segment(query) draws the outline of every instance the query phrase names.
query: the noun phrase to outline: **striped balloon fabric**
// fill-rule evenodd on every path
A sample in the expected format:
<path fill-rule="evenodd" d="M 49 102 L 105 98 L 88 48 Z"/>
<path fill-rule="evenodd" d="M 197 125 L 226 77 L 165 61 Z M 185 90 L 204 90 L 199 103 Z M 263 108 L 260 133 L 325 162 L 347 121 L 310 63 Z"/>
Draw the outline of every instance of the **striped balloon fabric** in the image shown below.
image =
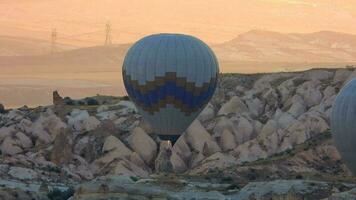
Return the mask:
<path fill-rule="evenodd" d="M 202 41 L 194 37 L 181 34 L 154 34 L 146 37 L 138 41 L 130 48 L 125 58 L 123 66 L 123 77 L 126 90 L 128 94 L 138 108 L 144 119 L 148 121 L 159 135 L 179 135 L 183 133 L 210 100 L 216 88 L 219 69 L 217 60 L 211 49 Z"/>
<path fill-rule="evenodd" d="M 353 79 L 344 86 L 337 96 L 333 104 L 330 122 L 331 122 L 331 128 L 333 139 L 339 153 L 346 164 L 352 173 L 356 176 L 356 158 L 355 154 L 356 150 L 356 92 L 356 79 Z"/>

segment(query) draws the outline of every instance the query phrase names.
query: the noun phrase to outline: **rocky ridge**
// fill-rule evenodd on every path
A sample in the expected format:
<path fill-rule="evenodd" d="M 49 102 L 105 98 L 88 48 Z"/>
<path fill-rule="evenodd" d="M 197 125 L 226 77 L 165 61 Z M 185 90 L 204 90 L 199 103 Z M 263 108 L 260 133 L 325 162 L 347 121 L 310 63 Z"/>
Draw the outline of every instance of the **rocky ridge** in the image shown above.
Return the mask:
<path fill-rule="evenodd" d="M 200 115 L 180 138 L 175 145 L 166 152 L 159 151 L 160 141 L 149 125 L 143 121 L 134 104 L 125 98 L 98 96 L 83 100 L 56 101 L 56 105 L 44 107 L 32 108 L 23 107 L 16 109 L 4 110 L 0 115 L 0 140 L 1 160 L 0 175 L 5 180 L 25 182 L 53 183 L 63 184 L 69 187 L 90 181 L 95 181 L 97 177 L 116 176 L 135 177 L 140 180 L 150 179 L 155 172 L 157 156 L 167 159 L 166 153 L 171 155 L 169 160 L 160 159 L 160 166 L 171 167 L 173 171 L 189 181 L 190 177 L 214 179 L 217 184 L 227 180 L 229 184 L 235 185 L 236 194 L 242 195 L 243 188 L 257 181 L 293 180 L 306 178 L 320 181 L 328 185 L 330 181 L 355 183 L 352 177 L 343 182 L 350 174 L 332 143 L 329 127 L 329 119 L 332 105 L 337 93 L 345 83 L 356 76 L 356 70 L 346 69 L 320 69 L 291 73 L 278 73 L 249 75 L 225 74 L 221 76 L 217 90 L 213 98 Z M 324 198 L 341 191 L 333 192 L 329 189 Z"/>

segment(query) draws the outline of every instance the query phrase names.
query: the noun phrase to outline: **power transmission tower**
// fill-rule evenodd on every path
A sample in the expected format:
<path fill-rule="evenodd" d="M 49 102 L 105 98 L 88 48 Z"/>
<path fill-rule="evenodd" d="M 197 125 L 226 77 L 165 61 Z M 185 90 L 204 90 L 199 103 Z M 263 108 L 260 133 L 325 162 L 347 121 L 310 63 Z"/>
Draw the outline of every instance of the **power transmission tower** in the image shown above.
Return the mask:
<path fill-rule="evenodd" d="M 111 45 L 112 43 L 112 38 L 111 33 L 112 29 L 111 31 L 111 26 L 110 22 L 107 22 L 106 25 L 106 29 L 105 33 L 106 31 L 105 45 Z"/>
<path fill-rule="evenodd" d="M 57 49 L 56 48 L 57 33 L 57 31 L 55 27 L 53 30 L 52 28 L 51 39 L 51 53 L 55 53 Z"/>

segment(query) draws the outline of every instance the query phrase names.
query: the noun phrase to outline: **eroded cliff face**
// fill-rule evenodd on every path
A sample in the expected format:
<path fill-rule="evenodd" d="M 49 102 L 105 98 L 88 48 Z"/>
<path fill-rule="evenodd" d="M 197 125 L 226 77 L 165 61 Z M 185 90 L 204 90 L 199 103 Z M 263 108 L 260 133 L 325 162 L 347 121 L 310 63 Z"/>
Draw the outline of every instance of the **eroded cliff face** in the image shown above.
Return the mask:
<path fill-rule="evenodd" d="M 134 104 L 125 98 L 98 96 L 77 101 L 64 98 L 63 103 L 52 106 L 33 108 L 24 107 L 0 112 L 0 148 L 2 156 L 0 160 L 0 177 L 5 180 L 18 180 L 22 182 L 58 182 L 73 185 L 103 176 L 128 176 L 140 178 L 147 178 L 158 171 L 154 169 L 158 156 L 160 165 L 167 166 L 177 174 L 183 174 L 184 178 L 195 176 L 213 178 L 219 181 L 227 179 L 232 183 L 242 186 L 251 181 L 269 181 L 279 179 L 299 179 L 314 177 L 327 180 L 334 180 L 350 174 L 332 143 L 329 127 L 329 117 L 334 99 L 341 87 L 356 75 L 353 69 L 326 69 L 291 73 L 280 73 L 249 75 L 225 74 L 221 76 L 218 88 L 213 98 L 200 115 L 180 138 L 175 145 L 168 150 L 164 148 L 165 153 L 159 150 L 160 141 L 148 124 L 143 121 Z M 16 169 L 17 173 L 9 173 Z"/>

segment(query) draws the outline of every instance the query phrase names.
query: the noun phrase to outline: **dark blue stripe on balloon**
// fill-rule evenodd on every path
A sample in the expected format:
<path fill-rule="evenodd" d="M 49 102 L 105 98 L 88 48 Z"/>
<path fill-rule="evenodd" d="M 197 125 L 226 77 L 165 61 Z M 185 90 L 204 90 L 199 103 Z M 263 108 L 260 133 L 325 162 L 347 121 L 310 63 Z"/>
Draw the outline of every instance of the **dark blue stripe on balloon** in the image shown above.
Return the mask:
<path fill-rule="evenodd" d="M 196 96 L 192 92 L 186 91 L 184 87 L 178 86 L 172 81 L 168 81 L 163 85 L 148 92 L 143 94 L 137 89 L 132 86 L 127 80 L 123 80 L 129 95 L 135 102 L 144 106 L 148 108 L 156 104 L 161 100 L 165 99 L 167 96 L 171 96 L 178 100 L 182 102 L 183 105 L 190 109 L 196 109 L 202 106 L 206 101 L 210 99 L 214 92 L 217 84 L 210 84 L 207 90 Z"/>

